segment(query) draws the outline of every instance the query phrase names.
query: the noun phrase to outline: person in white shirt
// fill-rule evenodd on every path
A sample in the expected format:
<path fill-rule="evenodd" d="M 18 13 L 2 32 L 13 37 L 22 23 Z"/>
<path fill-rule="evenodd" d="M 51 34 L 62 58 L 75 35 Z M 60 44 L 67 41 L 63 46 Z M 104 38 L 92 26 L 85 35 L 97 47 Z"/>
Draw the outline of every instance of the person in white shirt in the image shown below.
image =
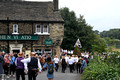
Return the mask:
<path fill-rule="evenodd" d="M 84 53 L 82 51 L 81 56 L 84 57 Z"/>
<path fill-rule="evenodd" d="M 66 67 L 66 68 L 70 66 L 68 64 L 69 56 L 65 55 L 65 59 L 67 64 Z"/>
<path fill-rule="evenodd" d="M 75 55 L 72 55 L 71 60 L 72 58 L 73 62 L 72 68 L 75 72 Z"/>
<path fill-rule="evenodd" d="M 78 56 L 76 55 L 74 59 L 75 59 L 75 63 L 79 62 L 78 61 Z"/>
<path fill-rule="evenodd" d="M 31 51 L 30 56 L 32 56 L 26 59 L 21 60 L 22 63 L 23 61 L 24 65 L 25 68 L 24 68 L 28 74 L 28 80 L 36 80 L 36 78 L 37 74 L 36 76 L 37 72 L 38 71 L 41 73 L 42 68 L 40 63 L 38 59 L 36 58 L 35 57 L 36 54 L 33 52 L 32 53 Z M 40 70 L 38 70 L 38 69 L 39 69 Z"/>
<path fill-rule="evenodd" d="M 84 56 L 84 57 L 88 58 L 89 56 L 89 52 L 86 52 Z"/>
<path fill-rule="evenodd" d="M 76 70 L 77 69 L 78 57 L 79 56 L 75 55 L 74 60 L 74 69 Z"/>
<path fill-rule="evenodd" d="M 68 62 L 69 58 L 66 54 L 65 57 L 66 62 Z"/>
<path fill-rule="evenodd" d="M 59 65 L 59 59 L 57 55 L 56 55 L 54 59 L 55 64 L 56 66 L 55 70 L 58 71 Z"/>
<path fill-rule="evenodd" d="M 69 63 L 70 73 L 73 73 L 73 63 L 74 63 L 72 59 L 71 60 L 71 56 L 70 58 L 69 56 L 68 65 Z"/>

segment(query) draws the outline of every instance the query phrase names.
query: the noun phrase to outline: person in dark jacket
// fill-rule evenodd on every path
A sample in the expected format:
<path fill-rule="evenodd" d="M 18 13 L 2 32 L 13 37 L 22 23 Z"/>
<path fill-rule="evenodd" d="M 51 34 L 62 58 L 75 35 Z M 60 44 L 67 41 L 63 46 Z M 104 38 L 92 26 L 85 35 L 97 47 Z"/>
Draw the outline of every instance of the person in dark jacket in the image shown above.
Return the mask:
<path fill-rule="evenodd" d="M 77 67 L 77 73 L 81 73 L 81 70 L 82 58 L 79 58 L 78 62 L 76 63 Z"/>
<path fill-rule="evenodd" d="M 3 66 L 4 60 L 1 54 L 1 51 L 0 53 L 0 80 L 2 76 L 1 75 L 2 74 L 4 74 Z"/>
<path fill-rule="evenodd" d="M 1 54 L 2 56 L 4 59 L 5 52 L 3 50 Z"/>
<path fill-rule="evenodd" d="M 24 59 L 24 57 L 23 59 L 24 54 L 25 53 L 21 52 L 19 54 L 18 52 L 18 57 L 15 62 L 16 66 L 16 80 L 20 80 L 20 75 L 22 79 L 23 80 L 25 80 L 24 68 L 24 64 L 20 61 Z"/>
<path fill-rule="evenodd" d="M 62 56 L 61 62 L 62 68 L 62 72 L 65 73 L 66 68 L 67 64 L 65 58 L 65 56 Z"/>
<path fill-rule="evenodd" d="M 32 53 L 31 51 L 30 56 L 32 56 L 26 59 L 21 60 L 21 62 L 23 62 L 24 63 L 26 72 L 28 72 L 28 80 L 36 80 L 37 72 L 38 71 L 41 73 L 42 68 L 40 63 L 38 59 L 37 59 L 35 55 L 36 55 L 33 51 Z"/>

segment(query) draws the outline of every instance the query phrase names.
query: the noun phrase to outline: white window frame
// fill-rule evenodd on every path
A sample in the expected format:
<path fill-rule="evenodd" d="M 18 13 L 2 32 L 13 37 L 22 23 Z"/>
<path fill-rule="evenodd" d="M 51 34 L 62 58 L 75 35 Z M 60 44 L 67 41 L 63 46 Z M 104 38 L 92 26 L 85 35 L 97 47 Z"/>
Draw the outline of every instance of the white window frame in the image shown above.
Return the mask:
<path fill-rule="evenodd" d="M 36 24 L 35 27 L 35 33 L 37 34 L 41 34 L 42 29 L 42 25 L 39 24 Z M 37 32 L 37 26 L 39 25 L 40 27 L 40 32 Z"/>
<path fill-rule="evenodd" d="M 48 32 L 49 29 L 49 26 L 47 25 L 43 25 L 43 34 L 49 34 L 49 30 Z M 47 32 L 44 32 L 44 28 L 45 30 L 44 26 L 47 26 Z"/>
<path fill-rule="evenodd" d="M 43 25 L 39 24 L 36 24 L 35 27 L 35 33 L 33 34 L 42 35 L 50 35 L 49 30 L 49 26 L 44 24 Z M 37 25 L 40 25 L 41 29 L 41 32 L 37 32 Z M 44 26 L 47 26 L 47 32 L 44 32 Z"/>
<path fill-rule="evenodd" d="M 18 31 L 18 24 L 13 24 L 13 33 L 11 34 L 19 34 Z M 15 30 L 15 25 L 16 27 L 16 33 Z"/>

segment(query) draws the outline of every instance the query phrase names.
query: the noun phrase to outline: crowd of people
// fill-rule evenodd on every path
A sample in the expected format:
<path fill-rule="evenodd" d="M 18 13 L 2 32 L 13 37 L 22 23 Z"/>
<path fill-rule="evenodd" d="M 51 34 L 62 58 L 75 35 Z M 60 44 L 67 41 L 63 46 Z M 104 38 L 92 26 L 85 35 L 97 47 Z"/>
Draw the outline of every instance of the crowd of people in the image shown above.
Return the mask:
<path fill-rule="evenodd" d="M 24 52 L 21 52 L 17 54 L 18 55 L 12 53 L 8 54 L 4 54 L 0 52 L 0 74 L 4 74 L 8 77 L 6 78 L 10 78 L 11 76 L 16 77 L 16 80 L 20 80 L 20 75 L 22 80 L 25 80 L 25 76 L 27 73 L 28 77 L 28 80 L 36 80 L 36 76 L 37 76 L 39 72 L 41 75 L 41 71 L 43 71 L 47 70 L 47 76 L 48 80 L 53 80 L 54 76 L 54 68 L 57 73 L 60 65 L 62 67 L 61 72 L 64 73 L 65 73 L 66 70 L 69 66 L 70 72 L 71 73 L 73 73 L 76 69 L 77 73 L 82 73 L 86 67 L 89 61 L 88 62 L 89 55 L 86 56 L 86 52 L 85 55 L 82 53 L 81 54 L 82 56 L 73 55 L 69 55 L 65 54 L 60 58 L 59 59 L 57 55 L 56 55 L 53 57 L 52 57 L 49 55 L 45 56 L 47 55 L 38 55 L 33 52 L 30 53 L 30 56 L 27 55 L 25 56 Z M 16 72 L 16 76 L 15 74 Z"/>
<path fill-rule="evenodd" d="M 88 62 L 89 64 L 88 58 L 87 58 L 83 56 L 71 55 L 73 56 L 68 55 L 70 56 L 64 55 L 66 56 L 62 56 L 61 62 L 62 68 L 62 72 L 65 73 L 66 68 L 69 67 L 70 71 L 70 73 L 74 73 L 72 72 L 76 70 L 78 74 L 79 73 L 82 73 L 87 66 Z"/>

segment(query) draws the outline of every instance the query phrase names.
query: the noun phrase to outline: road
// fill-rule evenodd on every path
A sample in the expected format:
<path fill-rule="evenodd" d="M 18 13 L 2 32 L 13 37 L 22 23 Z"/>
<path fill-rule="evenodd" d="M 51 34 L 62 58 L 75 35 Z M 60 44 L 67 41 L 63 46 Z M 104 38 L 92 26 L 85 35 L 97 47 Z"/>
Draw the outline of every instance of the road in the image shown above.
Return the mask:
<path fill-rule="evenodd" d="M 81 79 L 80 74 L 75 71 L 72 73 L 69 72 L 69 68 L 68 67 L 65 73 L 61 73 L 61 67 L 58 71 L 57 73 L 55 70 L 54 77 L 55 75 L 54 80 L 81 80 L 80 77 Z M 42 73 L 37 76 L 37 80 L 48 80 L 46 76 L 46 71 L 43 71 Z M 6 80 L 15 80 L 17 79 L 12 77 L 8 79 Z M 24 80 L 28 80 L 27 75 L 25 77 L 26 79 Z M 20 78 L 20 80 L 21 80 L 21 79 Z"/>

